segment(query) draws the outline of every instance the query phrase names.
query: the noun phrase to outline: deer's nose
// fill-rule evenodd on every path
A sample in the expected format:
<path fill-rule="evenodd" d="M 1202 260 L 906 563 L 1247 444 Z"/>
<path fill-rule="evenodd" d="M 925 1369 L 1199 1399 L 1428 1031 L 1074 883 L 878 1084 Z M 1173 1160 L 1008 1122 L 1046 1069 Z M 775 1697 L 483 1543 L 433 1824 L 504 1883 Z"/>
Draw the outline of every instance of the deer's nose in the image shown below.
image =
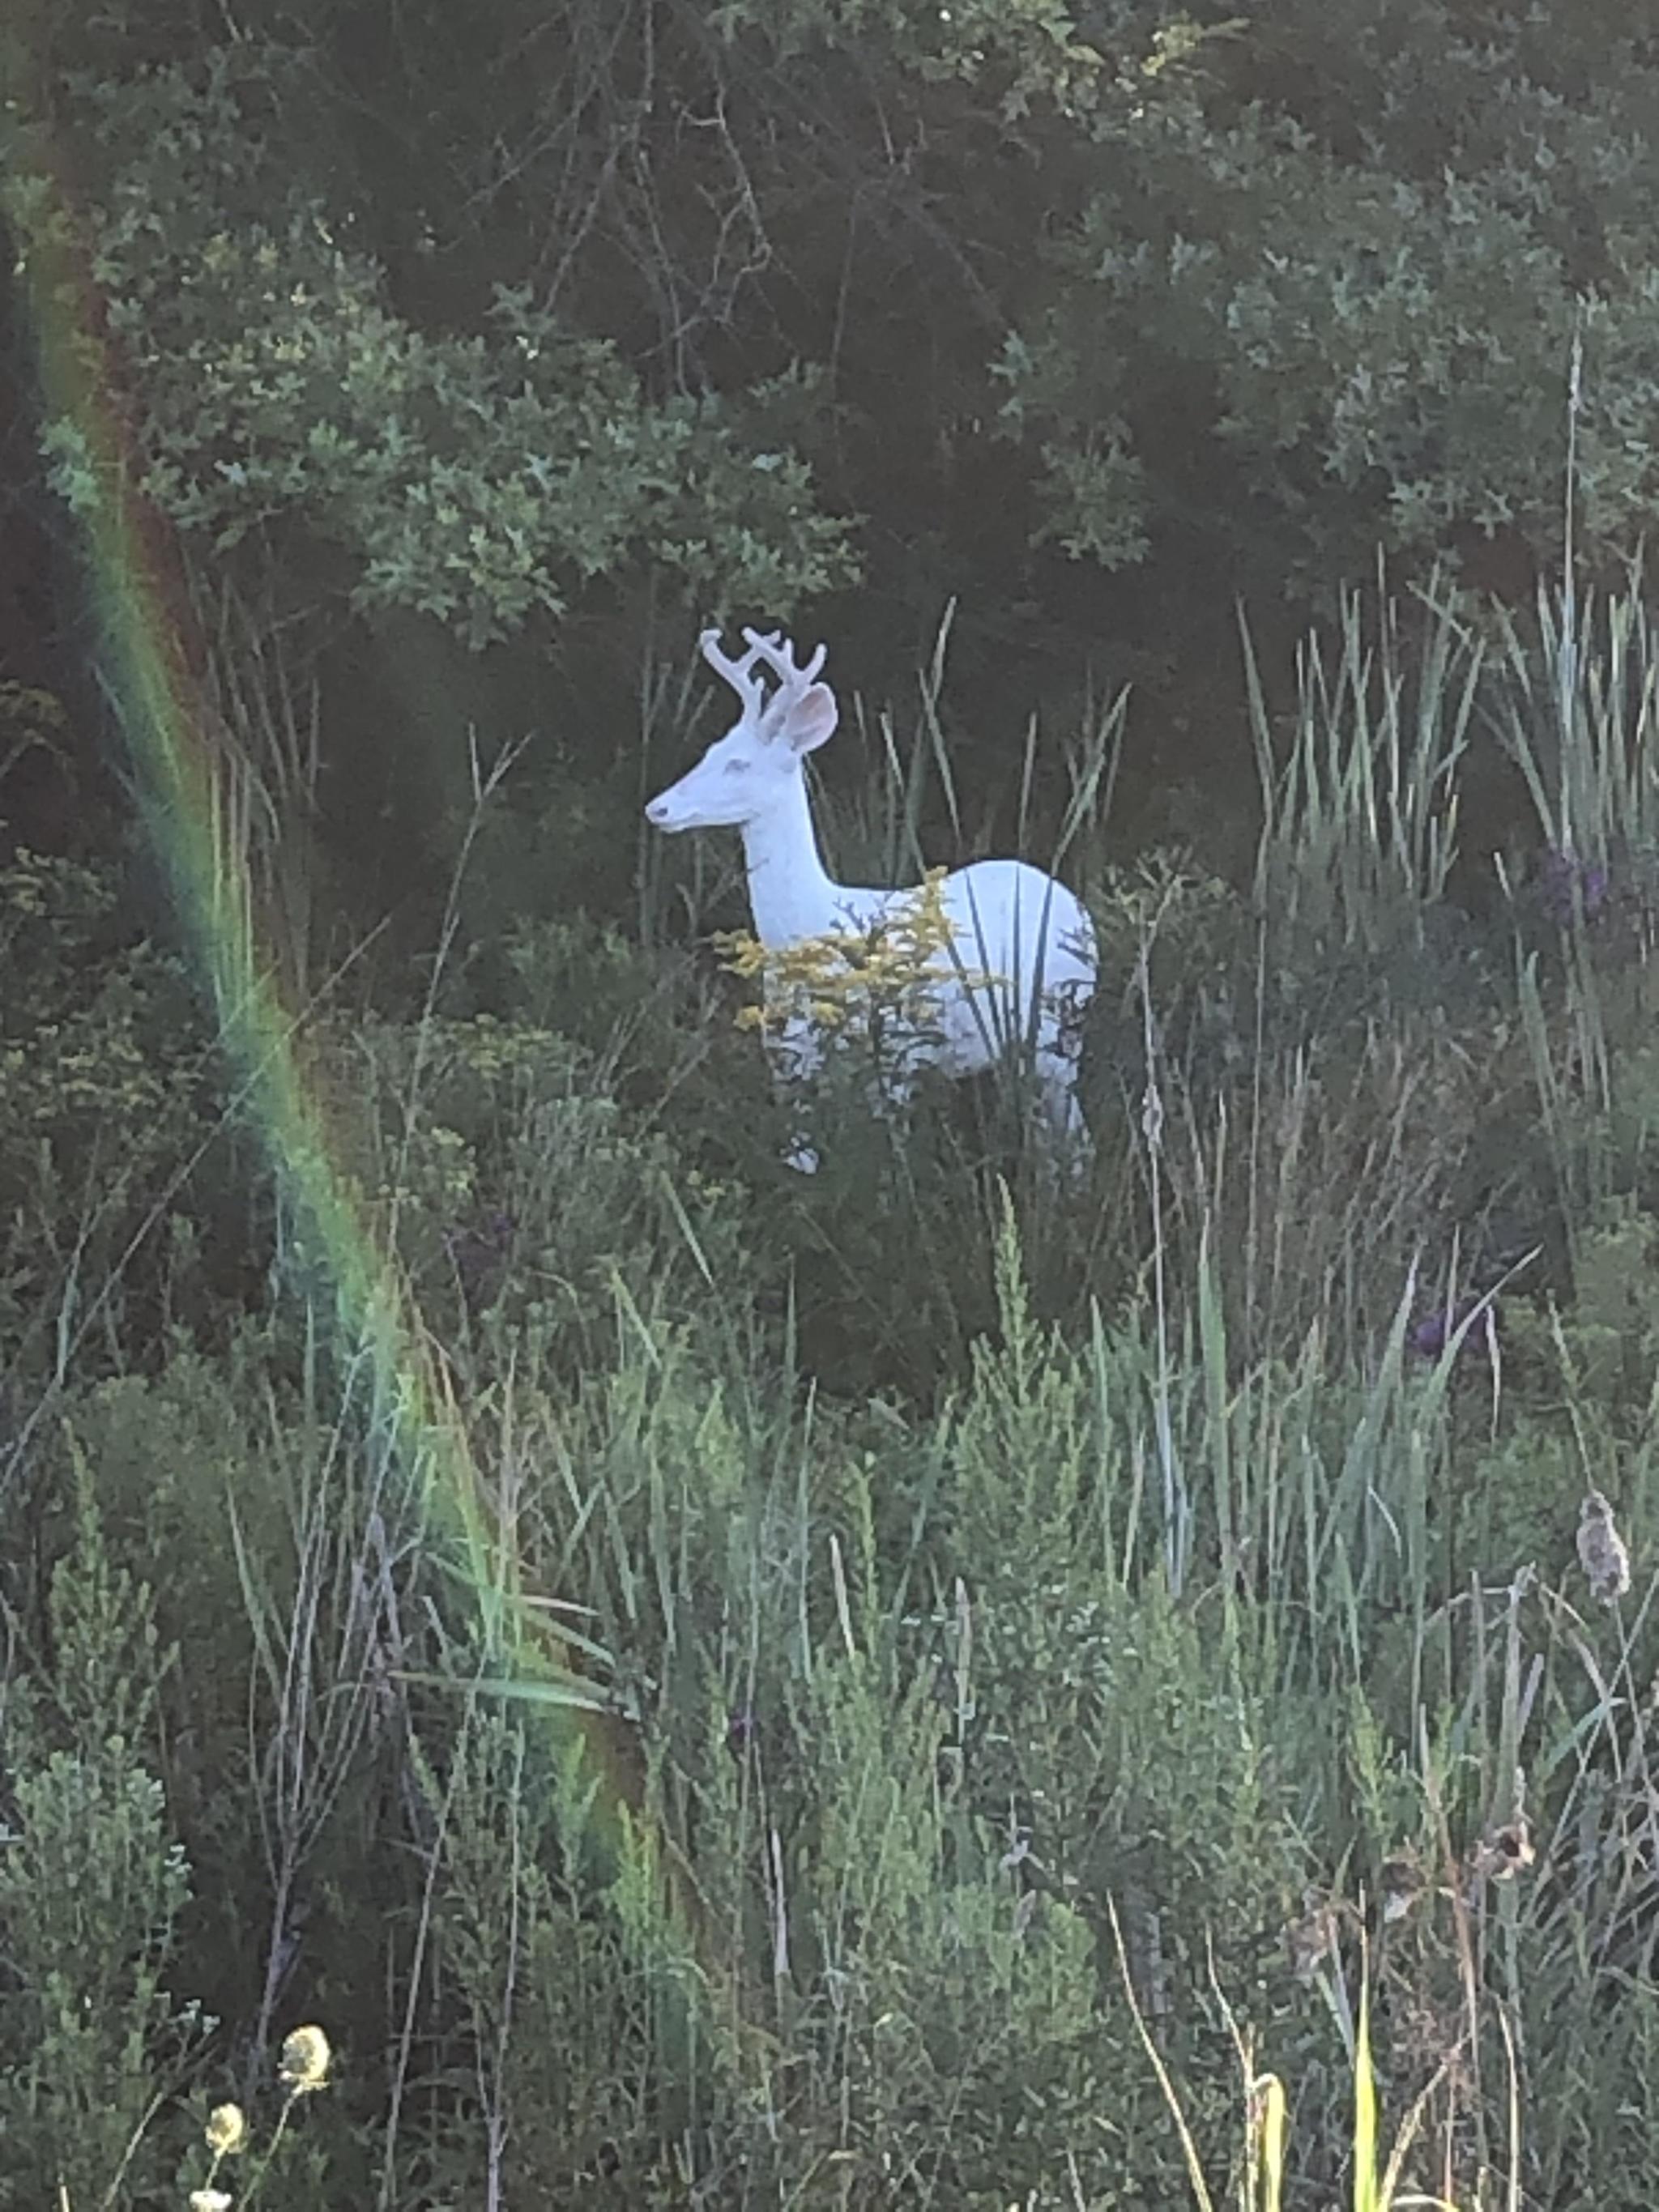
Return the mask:
<path fill-rule="evenodd" d="M 653 825 L 662 826 L 667 822 L 669 811 L 665 799 L 658 798 L 647 804 L 644 811 L 647 817 Z"/>

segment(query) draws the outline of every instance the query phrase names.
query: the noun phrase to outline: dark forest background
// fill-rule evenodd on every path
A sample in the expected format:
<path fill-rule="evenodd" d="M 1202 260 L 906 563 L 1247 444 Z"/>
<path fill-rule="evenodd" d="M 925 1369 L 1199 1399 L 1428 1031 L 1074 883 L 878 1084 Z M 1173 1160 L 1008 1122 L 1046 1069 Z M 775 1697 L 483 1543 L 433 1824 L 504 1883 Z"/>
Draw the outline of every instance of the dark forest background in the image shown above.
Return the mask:
<path fill-rule="evenodd" d="M 1280 695 L 1295 640 L 1384 550 L 1400 588 L 1434 564 L 1522 603 L 1562 559 L 1571 346 L 1583 345 L 1576 441 L 1580 554 L 1605 576 L 1642 544 L 1652 507 L 1654 28 L 1644 8 L 1294 4 L 1208 18 L 1142 6 L 631 3 L 375 7 L 319 0 L 314 7 L 40 9 L 15 161 L 49 161 L 88 239 L 144 478 L 205 588 L 233 592 L 301 682 L 325 670 L 316 819 L 348 927 L 438 895 L 465 728 L 530 740 L 513 797 L 530 851 L 501 891 L 514 912 L 627 911 L 637 860 L 642 706 L 660 765 L 684 754 L 650 708 L 705 619 L 794 621 L 831 642 L 833 676 L 875 705 L 910 701 L 947 609 L 956 608 L 944 696 L 958 780 L 983 835 L 1006 842 L 1026 721 L 1036 710 L 1051 782 L 1061 727 L 1127 681 L 1135 690 L 1116 803 L 1124 844 L 1226 835 L 1254 795 L 1236 623 L 1242 601 Z M 74 521 L 42 473 L 42 432 L 27 317 L 15 290 L 7 345 L 5 655 L 12 676 L 73 703 L 73 757 L 15 747 L 4 811 L 38 844 L 112 793 Z M 14 252 L 27 253 L 28 200 L 14 202 Z"/>

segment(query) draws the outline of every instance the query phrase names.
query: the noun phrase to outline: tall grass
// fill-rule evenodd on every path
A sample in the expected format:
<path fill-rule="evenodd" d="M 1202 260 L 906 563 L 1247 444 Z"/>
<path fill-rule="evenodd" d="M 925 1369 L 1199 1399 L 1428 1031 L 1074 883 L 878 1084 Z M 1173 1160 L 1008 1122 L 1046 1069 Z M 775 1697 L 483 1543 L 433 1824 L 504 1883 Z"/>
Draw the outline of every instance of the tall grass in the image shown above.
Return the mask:
<path fill-rule="evenodd" d="M 333 1327 L 327 1285 L 291 1240 L 243 1310 L 180 1309 L 170 1334 L 115 1330 L 101 1372 L 15 1328 L 16 1374 L 53 1395 L 10 1461 L 1 1856 L 0 2204 L 187 2203 L 225 2100 L 278 2100 L 283 2039 L 325 2021 L 337 2063 L 261 2170 L 264 2204 L 1003 2207 L 1644 2206 L 1659 2147 L 1653 1385 L 1659 1318 L 1646 892 L 1651 645 L 1633 608 L 1492 625 L 1443 589 L 1404 611 L 1358 597 L 1304 659 L 1285 732 L 1246 657 L 1245 714 L 1263 775 L 1262 836 L 1249 881 L 1216 883 L 1179 854 L 1114 869 L 1097 849 L 1118 725 L 1108 720 L 1052 781 L 1050 854 L 1082 866 L 1106 954 L 1087 1079 L 1098 1155 L 1086 1191 L 1044 1185 L 997 1097 L 923 1098 L 908 1129 L 876 1127 L 850 1095 L 810 1185 L 776 1166 L 776 1125 L 704 927 L 723 918 L 699 861 L 647 883 L 643 950 L 580 924 L 526 926 L 486 990 L 450 940 L 412 1014 L 313 1020 L 311 1065 L 331 1088 L 381 1257 L 406 1290 L 488 1518 L 495 1582 L 472 1588 Z M 883 779 L 828 836 L 848 874 L 979 837 L 954 801 L 937 661 L 907 738 L 881 725 Z M 1496 881 L 1489 923 L 1450 911 L 1465 763 L 1499 740 L 1522 765 L 1540 859 Z M 603 1714 L 619 1764 L 602 1772 L 559 1720 Z M 1017 781 L 1036 821 L 1040 733 Z"/>

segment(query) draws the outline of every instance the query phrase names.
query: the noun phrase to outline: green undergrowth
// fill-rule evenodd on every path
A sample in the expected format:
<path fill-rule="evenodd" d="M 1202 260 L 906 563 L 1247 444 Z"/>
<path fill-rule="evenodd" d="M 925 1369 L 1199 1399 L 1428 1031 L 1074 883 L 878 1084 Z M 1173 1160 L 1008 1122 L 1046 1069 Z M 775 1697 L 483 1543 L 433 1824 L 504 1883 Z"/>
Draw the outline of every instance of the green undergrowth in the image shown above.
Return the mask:
<path fill-rule="evenodd" d="M 0 1674 L 0 2205 L 951 2207 L 1645 2206 L 1659 2154 L 1653 1391 L 1659 1327 L 1650 646 L 1633 602 L 1578 609 L 1580 688 L 1540 685 L 1563 614 L 1506 638 L 1453 604 L 1400 613 L 1358 601 L 1304 678 L 1289 744 L 1256 696 L 1266 820 L 1254 877 L 1224 883 L 1181 852 L 1110 869 L 1088 820 L 1073 825 L 1103 954 L 1084 1062 L 1096 1158 L 1078 1180 L 1054 1175 L 1008 1085 L 920 1096 L 904 1118 L 872 1117 L 858 1024 L 848 1023 L 817 1105 L 820 1172 L 797 1176 L 708 911 L 639 946 L 589 923 L 538 924 L 381 1013 L 321 991 L 295 1024 L 295 1068 L 332 1182 L 270 1157 L 257 1098 L 170 1010 L 179 971 L 120 929 L 106 885 L 22 854 L 0 877 L 6 928 L 33 946 L 40 988 L 4 1015 L 4 1669 Z M 1505 857 L 1479 915 L 1449 903 L 1459 761 L 1477 739 L 1507 744 L 1535 798 L 1539 852 Z"/>

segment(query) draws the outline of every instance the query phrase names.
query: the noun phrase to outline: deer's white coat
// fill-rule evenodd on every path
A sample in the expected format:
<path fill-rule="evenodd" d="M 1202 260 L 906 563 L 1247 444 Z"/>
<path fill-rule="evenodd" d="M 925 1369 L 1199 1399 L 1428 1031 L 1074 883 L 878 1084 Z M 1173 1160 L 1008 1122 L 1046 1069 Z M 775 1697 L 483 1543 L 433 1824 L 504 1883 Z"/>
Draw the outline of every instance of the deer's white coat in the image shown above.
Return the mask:
<path fill-rule="evenodd" d="M 708 630 L 701 640 L 704 659 L 737 693 L 742 708 L 737 720 L 687 774 L 646 805 L 647 819 L 665 832 L 736 827 L 743 839 L 754 934 L 769 953 L 827 933 L 870 934 L 916 896 L 913 890 L 837 884 L 828 875 L 818 851 L 804 768 L 805 756 L 833 735 L 839 715 L 834 693 L 820 678 L 823 646 L 801 667 L 787 640 L 745 629 L 746 653 L 735 660 L 720 651 L 718 631 Z M 914 1055 L 957 1077 L 981 1072 L 1003 1054 L 1029 1050 L 1046 1118 L 1060 1139 L 1082 1149 L 1088 1137 L 1075 1096 L 1079 1003 L 1093 990 L 1097 957 L 1091 924 L 1079 900 L 1054 878 L 1020 860 L 976 861 L 945 878 L 942 903 L 954 935 L 949 957 L 957 975 L 939 988 L 936 1020 Z M 797 1018 L 769 1041 L 775 1077 L 787 1088 L 811 1079 L 823 1053 L 811 1024 Z M 817 1156 L 798 1141 L 790 1158 L 810 1172 Z M 899 1103 L 909 1085 L 896 1075 L 886 1090 Z M 777 680 L 769 696 L 755 666 L 762 662 Z"/>

